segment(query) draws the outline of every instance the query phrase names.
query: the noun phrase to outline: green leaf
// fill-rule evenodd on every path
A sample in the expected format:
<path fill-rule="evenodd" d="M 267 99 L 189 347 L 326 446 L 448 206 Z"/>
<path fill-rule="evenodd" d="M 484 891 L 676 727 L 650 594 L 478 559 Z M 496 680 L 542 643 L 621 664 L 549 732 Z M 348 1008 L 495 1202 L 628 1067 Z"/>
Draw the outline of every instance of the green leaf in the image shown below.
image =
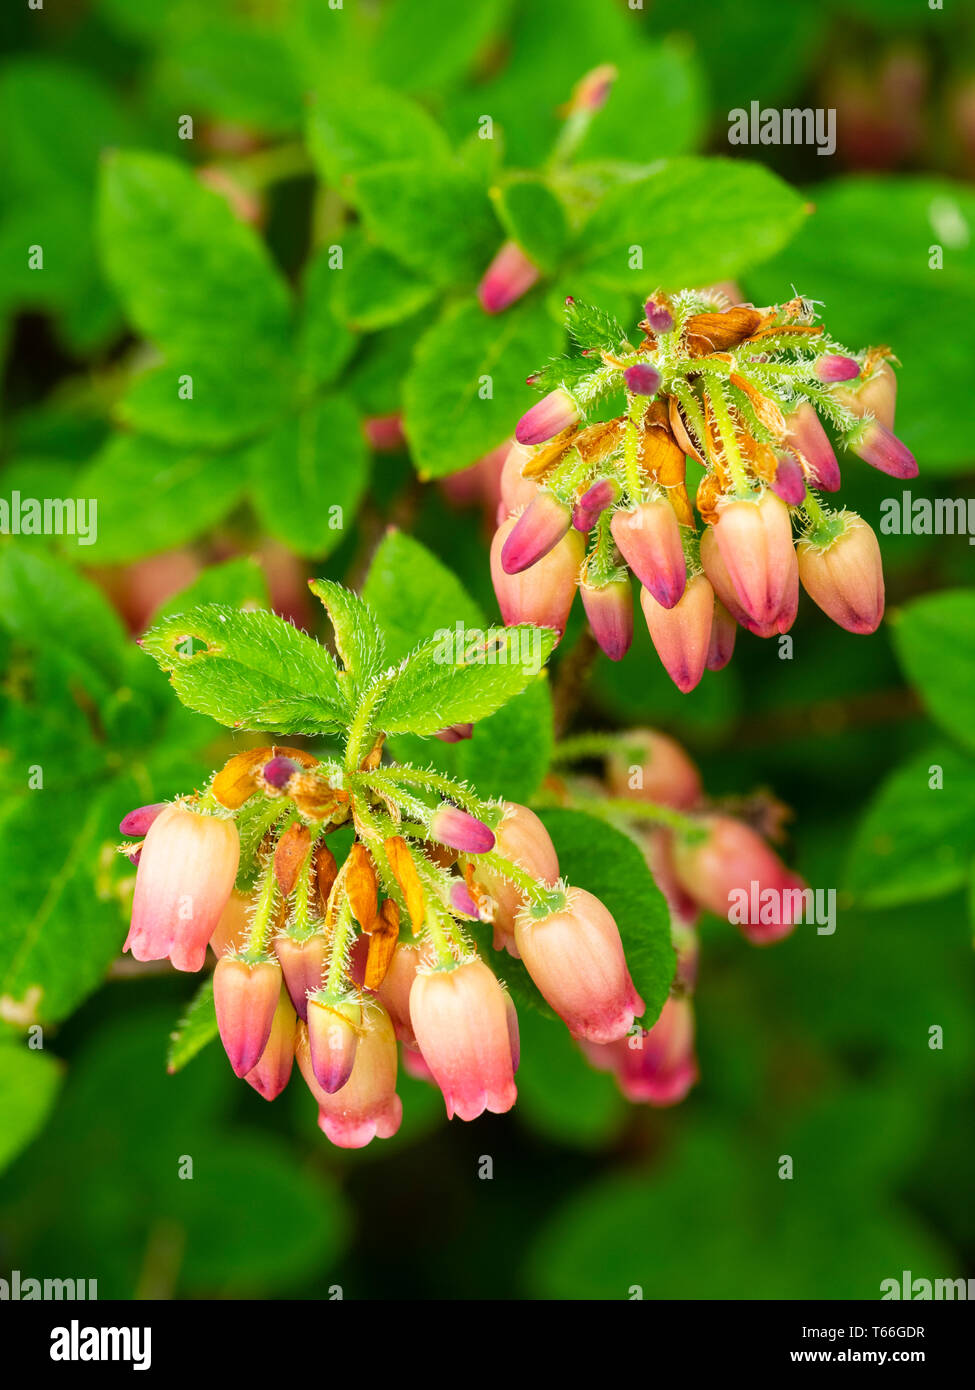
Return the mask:
<path fill-rule="evenodd" d="M 164 363 L 134 374 L 115 408 L 116 419 L 130 430 L 144 432 L 176 445 L 224 446 L 238 442 L 271 424 L 287 405 L 291 388 L 283 374 L 242 371 L 237 356 L 219 356 L 191 351 L 170 353 Z"/>
<path fill-rule="evenodd" d="M 473 282 L 485 269 L 498 244 L 499 229 L 483 184 L 460 166 L 415 159 L 377 166 L 358 174 L 350 194 L 371 237 L 406 266 L 441 287 Z"/>
<path fill-rule="evenodd" d="M 336 649 L 345 669 L 358 691 L 362 691 L 382 668 L 385 648 L 384 640 L 375 614 L 368 603 L 347 588 L 327 579 L 309 580 L 309 588 L 320 600 L 326 609 L 334 631 Z"/>
<path fill-rule="evenodd" d="M 88 994 L 100 984 L 111 960 L 120 953 L 127 928 L 107 870 L 111 860 L 110 847 L 118 841 L 118 820 L 141 799 L 135 782 L 127 779 L 101 787 L 89 780 L 76 789 L 37 789 L 8 800 L 0 821 L 0 869 L 5 887 L 5 925 L 0 937 L 0 1013 L 23 1024 L 56 1021 L 68 1016 Z"/>
<path fill-rule="evenodd" d="M 384 8 L 381 26 L 375 39 L 374 62 L 381 77 L 392 85 L 413 91 L 434 90 L 462 76 L 472 65 L 479 52 L 500 26 L 507 0 L 481 0 L 476 4 L 458 7 L 454 0 L 425 0 L 421 7 L 409 0 L 393 0 Z"/>
<path fill-rule="evenodd" d="M 612 913 L 619 929 L 631 978 L 647 1009 L 640 1020 L 646 1028 L 655 1022 L 668 996 L 677 961 L 671 941 L 670 914 L 665 899 L 655 883 L 642 851 L 629 837 L 613 827 L 582 812 L 548 808 L 539 813 L 555 845 L 562 874 L 570 883 L 599 897 Z"/>
<path fill-rule="evenodd" d="M 311 389 L 329 385 L 337 376 L 354 351 L 357 340 L 344 323 L 341 293 L 347 270 L 332 265 L 332 248 L 326 245 L 310 260 L 303 277 L 303 295 L 299 325 L 298 350 L 304 384 Z"/>
<path fill-rule="evenodd" d="M 642 45 L 617 64 L 617 74 L 608 101 L 595 117 L 577 149 L 580 160 L 609 159 L 639 163 L 651 159 L 685 154 L 692 151 L 706 132 L 708 114 L 703 79 L 694 49 L 682 33 L 653 46 Z M 686 27 L 682 16 L 681 31 Z"/>
<path fill-rule="evenodd" d="M 547 184 L 538 178 L 514 174 L 490 191 L 498 218 L 509 237 L 517 243 L 532 262 L 542 270 L 551 271 L 558 265 L 568 237 L 568 225 L 564 209 L 559 199 Z"/>
<path fill-rule="evenodd" d="M 223 356 L 236 362 L 241 378 L 258 380 L 269 372 L 289 375 L 288 346 L 291 310 L 289 290 L 253 228 L 238 221 L 223 198 L 201 185 L 189 168 L 173 158 L 137 152 L 118 152 L 104 161 L 100 191 L 99 234 L 104 264 L 135 328 L 175 356 L 192 351 L 199 358 Z"/>
<path fill-rule="evenodd" d="M 505 797 L 526 803 L 536 791 L 548 770 L 552 745 L 552 701 L 547 679 L 535 681 L 521 694 L 479 723 L 472 738 L 453 744 L 399 735 L 392 744 L 396 758 L 433 765 L 447 774 L 471 783 L 483 797 Z M 386 635 L 387 661 L 400 662 L 422 639 L 438 629 L 454 630 L 458 621 L 468 630 L 488 625 L 483 611 L 451 571 L 419 542 L 402 532 L 389 530 L 376 551 L 362 593 L 378 615 Z"/>
<path fill-rule="evenodd" d="M 335 663 L 322 646 L 271 612 L 244 612 L 221 604 L 208 604 L 182 615 L 167 618 L 143 637 L 142 646 L 159 663 L 184 704 L 229 726 L 283 733 L 332 733 L 344 727 L 349 713 L 340 687 Z"/>
<path fill-rule="evenodd" d="M 219 1036 L 214 1004 L 213 983 L 212 977 L 208 977 L 197 991 L 170 1036 L 167 1054 L 167 1069 L 171 1074 L 179 1071 L 207 1045 Z"/>
<path fill-rule="evenodd" d="M 267 530 L 301 556 L 323 557 L 339 544 L 366 488 L 369 456 L 355 407 L 347 397 L 336 395 L 320 399 L 283 421 L 276 430 L 253 446 L 249 453 L 250 478 L 256 508 Z"/>
<path fill-rule="evenodd" d="M 541 303 L 533 298 L 496 317 L 485 314 L 475 300 L 454 305 L 420 340 L 404 388 L 404 422 L 417 468 L 422 478 L 442 477 L 463 468 L 501 444 L 512 432 L 516 421 L 533 400 L 524 378 L 561 347 L 562 330 L 551 320 Z"/>
<path fill-rule="evenodd" d="M 449 144 L 441 128 L 421 107 L 408 98 L 385 87 L 356 83 L 354 87 L 335 84 L 318 93 L 310 112 L 308 128 L 309 150 L 323 177 L 328 183 L 339 184 L 348 176 L 356 175 L 378 164 L 410 159 L 435 164 L 449 157 Z"/>
<path fill-rule="evenodd" d="M 287 43 L 280 34 L 216 15 L 195 14 L 193 26 L 173 25 L 164 47 L 157 82 L 168 93 L 172 109 L 199 111 L 224 121 L 242 124 L 268 134 L 282 134 L 300 130 L 304 116 L 301 84 Z"/>
<path fill-rule="evenodd" d="M 600 1149 L 618 1134 L 626 1120 L 629 1109 L 612 1076 L 589 1066 L 583 1054 L 560 1021 L 555 1027 L 537 1015 L 537 1011 L 520 1011 L 521 1061 L 517 1077 L 518 1090 L 517 1119 L 547 1139 L 576 1148 Z M 506 976 L 506 967 L 499 955 L 491 962 L 500 973 Z"/>
<path fill-rule="evenodd" d="M 922 596 L 890 615 L 896 653 L 908 677 L 917 688 L 930 714 L 941 727 L 970 749 L 975 749 L 975 589 L 958 589 Z"/>
<path fill-rule="evenodd" d="M 748 278 L 748 291 L 760 303 L 778 302 L 792 287 L 825 303 L 822 313 L 831 333 L 854 349 L 874 344 L 889 344 L 903 365 L 898 371 L 898 432 L 917 456 L 922 470 L 967 471 L 971 462 L 971 426 L 966 404 L 969 388 L 968 362 L 957 346 L 968 338 L 975 311 L 975 192 L 967 185 L 939 178 L 899 176 L 851 176 L 814 189 L 814 214 L 788 250 Z M 933 250 L 940 249 L 944 263 L 938 269 L 931 264 Z"/>
<path fill-rule="evenodd" d="M 56 1061 L 45 1053 L 3 1041 L 0 1049 L 0 1170 L 6 1167 L 19 1152 L 31 1143 L 43 1126 L 52 1108 L 61 1081 L 60 1070 Z"/>
<path fill-rule="evenodd" d="M 48 554 L 9 543 L 0 550 L 0 625 L 33 651 L 57 651 L 84 680 L 88 690 L 106 692 L 124 681 L 127 640 L 120 620 L 100 589 L 74 572 L 68 564 Z"/>
<path fill-rule="evenodd" d="M 565 308 L 565 320 L 570 336 L 578 348 L 584 350 L 618 352 L 627 338 L 627 333 L 616 317 L 599 307 L 573 297 Z M 593 371 L 592 362 L 581 364 L 589 374 Z"/>
<path fill-rule="evenodd" d="M 801 197 L 765 167 L 739 160 L 712 158 L 685 158 L 669 161 L 640 181 L 621 185 L 607 194 L 583 227 L 569 264 L 595 285 L 642 295 L 658 287 L 672 290 L 731 277 L 780 250 L 800 227 L 805 216 Z M 634 268 L 635 248 L 639 249 L 643 268 Z"/>
<path fill-rule="evenodd" d="M 874 797 L 858 829 L 850 855 L 847 888 L 866 906 L 881 907 L 925 900 L 952 892 L 966 883 L 975 846 L 975 762 L 949 746 L 931 748 L 892 773 Z M 932 786 L 932 781 L 940 768 L 941 785 Z"/>
<path fill-rule="evenodd" d="M 346 323 L 356 330 L 373 331 L 401 322 L 423 308 L 437 293 L 436 287 L 426 279 L 420 278 L 387 251 L 377 246 L 365 244 L 350 249 L 344 272 L 340 278 L 338 295 L 340 311 Z"/>
<path fill-rule="evenodd" d="M 111 439 L 83 476 L 81 484 L 85 494 L 97 501 L 98 539 L 91 549 L 93 561 L 104 563 L 126 562 L 189 542 L 222 519 L 239 500 L 247 480 L 240 453 L 216 453 L 138 435 L 118 434 Z"/>
<path fill-rule="evenodd" d="M 528 687 L 537 678 L 558 637 L 553 630 L 524 625 L 467 630 L 459 637 L 454 629 L 445 629 L 412 652 L 389 686 L 382 704 L 376 708 L 375 723 L 388 734 L 411 733 L 421 736 L 434 734 L 456 723 L 475 722 L 491 714 Z"/>

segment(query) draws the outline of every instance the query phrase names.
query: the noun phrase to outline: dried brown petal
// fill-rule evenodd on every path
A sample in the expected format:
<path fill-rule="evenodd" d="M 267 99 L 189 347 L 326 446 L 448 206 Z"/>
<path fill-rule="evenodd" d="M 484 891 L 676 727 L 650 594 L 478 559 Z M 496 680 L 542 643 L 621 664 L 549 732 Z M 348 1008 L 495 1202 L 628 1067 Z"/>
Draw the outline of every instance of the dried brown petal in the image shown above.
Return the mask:
<path fill-rule="evenodd" d="M 376 990 L 381 986 L 385 978 L 397 946 L 399 937 L 398 921 L 395 923 L 382 914 L 375 919 L 370 937 L 363 982 L 365 989 Z"/>
<path fill-rule="evenodd" d="M 287 829 L 278 841 L 274 859 L 274 872 L 280 891 L 287 897 L 293 890 L 299 870 L 309 851 L 311 840 L 310 832 L 307 826 L 299 822 L 294 822 Z"/>
<path fill-rule="evenodd" d="M 337 861 L 324 839 L 320 839 L 316 846 L 314 854 L 314 866 L 320 912 L 324 915 L 327 910 L 330 895 L 338 873 Z"/>
<path fill-rule="evenodd" d="M 243 751 L 231 757 L 220 771 L 214 776 L 210 790 L 215 799 L 228 809 L 238 809 L 258 790 L 260 769 L 272 756 L 272 748 L 260 747 Z"/>
<path fill-rule="evenodd" d="M 372 859 L 365 845 L 357 840 L 353 844 L 349 854 L 345 875 L 345 890 L 353 916 L 365 931 L 371 931 L 377 912 L 377 878 Z"/>
<path fill-rule="evenodd" d="M 688 351 L 691 356 L 704 356 L 736 346 L 753 335 L 763 323 L 763 315 L 759 310 L 736 306 L 720 313 L 704 313 L 693 316 L 686 321 L 684 332 Z"/>
<path fill-rule="evenodd" d="M 414 935 L 422 926 L 425 918 L 426 908 L 425 894 L 407 842 L 400 835 L 386 840 L 384 845 L 389 861 L 391 870 L 403 894 Z"/>

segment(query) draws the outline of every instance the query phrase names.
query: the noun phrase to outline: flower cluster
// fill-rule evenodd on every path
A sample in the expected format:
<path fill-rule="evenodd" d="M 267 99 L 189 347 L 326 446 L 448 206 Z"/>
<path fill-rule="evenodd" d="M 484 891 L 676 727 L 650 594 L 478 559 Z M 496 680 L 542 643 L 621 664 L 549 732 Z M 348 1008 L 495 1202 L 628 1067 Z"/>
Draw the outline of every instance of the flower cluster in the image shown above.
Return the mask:
<path fill-rule="evenodd" d="M 561 800 L 621 822 L 642 846 L 648 865 L 670 908 L 672 938 L 677 960 L 676 981 L 657 1021 L 650 1029 L 632 1028 L 626 1038 L 602 1045 L 583 1040 L 581 1047 L 593 1067 L 613 1073 L 623 1094 L 632 1102 L 663 1106 L 680 1103 L 698 1079 L 693 998 L 698 974 L 699 942 L 696 927 L 703 910 L 728 919 L 730 904 L 738 898 L 749 905 L 735 920 L 745 938 L 754 945 L 768 946 L 789 935 L 797 923 L 789 908 L 805 887 L 802 879 L 787 867 L 766 840 L 779 835 L 783 807 L 762 796 L 728 809 L 707 799 L 698 768 L 674 738 L 653 729 L 640 728 L 613 735 L 582 735 L 563 741 L 556 753 L 562 763 L 604 758 L 599 797 L 593 798 L 593 780 L 568 774 L 559 781 Z M 784 909 L 770 915 L 754 908 L 772 898 Z"/>
<path fill-rule="evenodd" d="M 622 659 L 634 636 L 631 570 L 639 582 L 641 606 L 653 644 L 671 678 L 685 693 L 731 659 L 738 626 L 763 638 L 787 632 L 796 617 L 800 584 L 827 616 L 854 633 L 871 633 L 879 626 L 885 605 L 880 549 L 870 525 L 850 510 L 826 510 L 817 495 L 840 487 L 840 468 L 820 416 L 832 426 L 843 446 L 870 465 L 901 480 L 917 475 L 915 458 L 892 432 L 896 383 L 886 347 L 854 354 L 830 337 L 805 298 L 764 309 L 729 304 L 721 294 L 687 291 L 648 299 L 635 346 L 612 316 L 569 299 L 567 321 L 579 353 L 553 361 L 528 380 L 546 394 L 520 421 L 502 472 L 499 523 L 490 552 L 493 582 L 505 622 L 530 621 L 563 631 L 577 586 L 594 636 L 610 659 Z M 685 481 L 688 456 L 705 468 L 692 506 Z M 608 399 L 625 392 L 625 410 L 614 419 L 599 418 Z"/>
<path fill-rule="evenodd" d="M 519 1028 L 511 996 L 478 953 L 478 932 L 493 929 L 495 944 L 521 959 L 542 996 L 578 1039 L 604 1047 L 624 1038 L 645 1009 L 629 975 L 617 924 L 600 899 L 561 880 L 556 850 L 540 819 L 524 805 L 482 801 L 465 785 L 433 771 L 382 761 L 382 736 L 368 754 L 340 764 L 292 747 L 260 747 L 236 754 L 196 796 L 134 810 L 121 823 L 122 834 L 142 839 L 123 848 L 138 865 L 128 948 L 139 961 L 168 958 L 178 970 L 201 971 L 209 944 L 218 958 L 212 981 L 216 1023 L 233 1071 L 271 1101 L 287 1086 L 295 1060 L 318 1106 L 320 1127 L 335 1145 L 354 1148 L 396 1133 L 402 1114 L 396 1087 L 399 1039 L 414 1071 L 431 1076 L 443 1093 L 448 1115 L 470 1121 L 486 1110 L 505 1113 L 515 1102 Z M 333 850 L 350 828 L 354 834 L 340 864 Z"/>

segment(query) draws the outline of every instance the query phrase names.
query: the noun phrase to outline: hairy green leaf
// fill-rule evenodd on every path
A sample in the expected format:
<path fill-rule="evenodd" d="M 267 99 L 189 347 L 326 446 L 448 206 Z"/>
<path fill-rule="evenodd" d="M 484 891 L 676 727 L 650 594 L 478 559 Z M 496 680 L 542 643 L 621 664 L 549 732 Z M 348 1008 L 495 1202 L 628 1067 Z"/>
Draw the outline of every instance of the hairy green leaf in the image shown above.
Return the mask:
<path fill-rule="evenodd" d="M 167 1052 L 167 1069 L 171 1074 L 179 1071 L 207 1045 L 219 1036 L 214 1004 L 213 983 L 212 977 L 208 977 L 198 989 L 170 1036 Z"/>
<path fill-rule="evenodd" d="M 317 579 L 309 581 L 309 587 L 325 606 L 334 631 L 336 650 L 357 691 L 361 692 L 382 668 L 385 648 L 384 640 L 375 614 L 368 603 L 350 590 L 330 580 Z"/>

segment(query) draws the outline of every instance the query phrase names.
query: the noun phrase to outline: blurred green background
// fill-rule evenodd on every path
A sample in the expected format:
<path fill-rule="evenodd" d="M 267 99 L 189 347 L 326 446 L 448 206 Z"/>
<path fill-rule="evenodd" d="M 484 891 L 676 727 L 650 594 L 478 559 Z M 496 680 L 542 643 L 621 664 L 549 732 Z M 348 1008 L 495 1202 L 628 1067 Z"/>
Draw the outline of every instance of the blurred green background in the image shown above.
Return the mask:
<path fill-rule="evenodd" d="M 769 788 L 794 809 L 789 857 L 812 884 L 841 890 L 836 935 L 801 928 L 774 950 L 754 950 L 717 920 L 705 920 L 696 1004 L 701 1082 L 675 1110 L 630 1106 L 545 1019 L 523 1015 L 519 1103 L 510 1115 L 447 1125 L 438 1093 L 403 1076 L 404 1126 L 396 1139 L 345 1155 L 327 1146 L 300 1080 L 271 1108 L 234 1078 L 214 1046 L 174 1077 L 164 1071 L 166 1040 L 193 988 L 186 978 L 119 968 L 125 877 L 113 862 L 114 824 L 129 807 L 187 789 L 234 746 L 210 723 L 181 709 L 131 639 L 173 595 L 266 603 L 312 627 L 303 578 L 321 572 L 358 585 L 388 524 L 414 533 L 493 615 L 486 516 L 434 482 L 497 446 L 531 398 L 523 377 L 559 346 L 558 303 L 570 291 L 629 314 L 652 288 L 734 276 L 758 305 L 801 292 L 823 302 L 829 328 L 853 348 L 889 342 L 901 360 L 898 429 L 922 465 L 913 497 L 970 497 L 975 466 L 970 410 L 975 288 L 975 15 L 898 0 L 696 0 L 525 0 L 254 3 L 80 3 L 12 14 L 0 75 L 0 338 L 4 359 L 1 495 L 98 497 L 100 538 L 89 554 L 66 537 L 0 538 L 1 871 L 6 900 L 0 945 L 0 1272 L 96 1279 L 103 1296 L 446 1298 L 684 1298 L 876 1297 L 884 1277 L 972 1275 L 975 1240 L 970 1158 L 975 1075 L 971 905 L 975 899 L 975 591 L 966 536 L 882 536 L 890 619 L 873 639 L 852 638 L 803 602 L 790 658 L 743 636 L 731 666 L 682 698 L 643 639 L 620 667 L 599 660 L 571 727 L 660 726 L 686 744 L 716 797 Z M 728 146 L 729 110 L 750 104 L 835 108 L 838 149 Z M 645 282 L 612 274 L 578 215 L 522 220 L 507 192 L 526 177 L 570 210 L 585 185 L 602 228 L 648 245 Z M 498 244 L 516 232 L 545 259 L 540 287 L 496 320 L 481 313 L 472 290 Z M 617 65 L 618 82 L 561 184 L 547 161 L 574 83 L 601 61 Z M 875 526 L 899 484 L 850 463 L 840 496 Z M 169 363 L 189 363 L 206 402 L 189 427 L 169 387 Z M 497 364 L 493 410 L 465 409 L 464 390 L 481 360 Z M 408 444 L 372 449 L 362 421 L 405 412 Z M 687 159 L 681 201 L 668 196 L 673 159 Z M 348 256 L 340 289 L 327 273 L 334 244 Z M 547 750 L 543 708 L 524 747 Z M 332 533 L 322 518 L 338 499 L 347 523 Z M 581 624 L 577 613 L 558 657 L 569 662 Z M 533 764 L 517 794 L 530 795 L 546 769 Z M 32 244 L 44 244 L 44 272 L 27 269 Z M 496 140 L 476 138 L 484 114 L 496 122 Z M 928 789 L 930 766 L 944 768 L 944 792 Z M 26 788 L 31 767 L 44 768 L 43 791 Z"/>

